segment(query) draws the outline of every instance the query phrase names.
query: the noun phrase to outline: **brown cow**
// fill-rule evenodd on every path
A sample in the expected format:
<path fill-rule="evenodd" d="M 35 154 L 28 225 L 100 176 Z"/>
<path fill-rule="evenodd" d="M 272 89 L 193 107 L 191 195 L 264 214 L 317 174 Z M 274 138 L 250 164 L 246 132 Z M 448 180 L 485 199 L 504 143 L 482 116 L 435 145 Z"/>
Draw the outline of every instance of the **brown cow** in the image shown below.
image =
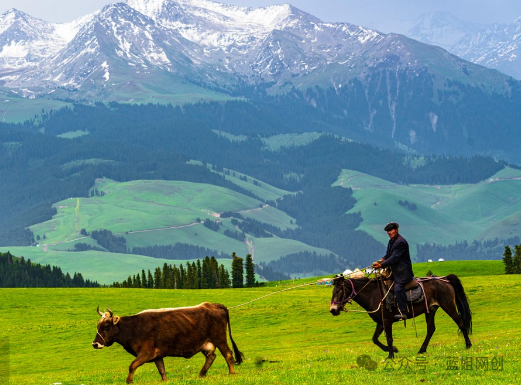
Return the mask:
<path fill-rule="evenodd" d="M 145 363 L 155 362 L 163 381 L 167 379 L 163 360 L 166 356 L 190 358 L 200 351 L 205 355 L 206 361 L 198 376 L 204 377 L 216 357 L 215 350 L 217 347 L 228 364 L 229 374 L 235 374 L 233 354 L 227 343 L 226 326 L 228 328 L 236 359 L 235 364 L 239 365 L 243 359 L 243 355 L 238 349 L 232 337 L 228 310 L 224 305 L 205 302 L 197 306 L 177 308 L 146 310 L 135 315 L 120 317 L 114 315 L 110 309 L 105 313 L 101 313 L 98 306 L 97 312 L 102 316 L 97 326 L 97 334 L 92 345 L 95 349 L 111 346 L 116 341 L 128 352 L 137 358 L 129 366 L 129 372 L 126 382 L 131 383 L 136 369 Z"/>

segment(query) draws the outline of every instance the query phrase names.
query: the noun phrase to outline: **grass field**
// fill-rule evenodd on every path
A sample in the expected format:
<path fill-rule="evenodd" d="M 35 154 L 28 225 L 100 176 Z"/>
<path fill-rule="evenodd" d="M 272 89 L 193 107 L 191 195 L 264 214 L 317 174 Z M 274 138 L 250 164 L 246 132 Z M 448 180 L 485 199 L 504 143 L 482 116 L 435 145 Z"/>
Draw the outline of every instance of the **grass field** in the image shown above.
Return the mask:
<path fill-rule="evenodd" d="M 411 253 L 416 254 L 415 245 L 425 243 L 452 244 L 456 242 L 498 238 L 503 239 L 519 235 L 521 227 L 521 171 L 507 167 L 488 179 L 477 184 L 438 186 L 416 185 L 399 185 L 355 171 L 343 170 L 335 185 L 352 188 L 357 202 L 351 212 L 361 212 L 363 219 L 360 229 L 367 232 L 382 243 L 387 242 L 387 235 L 382 230 L 382 224 L 393 220 L 400 223 L 400 230 L 412 246 Z M 417 209 L 412 211 L 399 204 L 399 200 L 417 204 Z"/>
<path fill-rule="evenodd" d="M 394 326 L 395 343 L 399 350 L 394 361 L 385 361 L 387 355 L 370 342 L 375 325 L 366 314 L 348 312 L 335 318 L 328 313 L 332 288 L 313 285 L 279 293 L 230 311 L 234 339 L 246 357 L 245 363 L 236 367 L 238 374 L 229 377 L 223 358 L 219 354 L 205 381 L 196 377 L 203 363 L 203 355 L 198 355 L 189 360 L 178 358 L 165 358 L 168 383 L 185 384 L 217 383 L 222 384 L 376 384 L 388 383 L 411 384 L 519 384 L 520 366 L 521 323 L 517 307 L 521 286 L 519 276 L 476 274 L 485 267 L 479 262 L 454 263 L 453 270 L 461 272 L 462 281 L 469 298 L 473 316 L 474 334 L 470 337 L 474 347 L 466 351 L 463 340 L 456 332 L 456 326 L 442 310 L 436 316 L 437 328 L 426 355 L 416 356 L 425 334 L 425 320 L 419 316 L 415 323 L 409 321 L 405 330 L 400 323 Z M 132 357 L 118 345 L 98 350 L 92 349 L 98 318 L 96 307 L 108 306 L 119 316 L 134 314 L 144 309 L 193 305 L 206 301 L 223 303 L 231 307 L 290 286 L 250 289 L 200 290 L 76 289 L 4 289 L 0 317 L 2 321 L 0 343 L 3 347 L 0 362 L 9 361 L 10 384 L 41 385 L 60 384 L 124 384 Z M 134 384 L 161 384 L 160 377 L 153 364 L 146 364 L 136 371 Z M 357 365 L 357 358 L 365 354 L 377 365 L 374 371 Z M 296 280 L 298 285 L 311 280 Z"/>

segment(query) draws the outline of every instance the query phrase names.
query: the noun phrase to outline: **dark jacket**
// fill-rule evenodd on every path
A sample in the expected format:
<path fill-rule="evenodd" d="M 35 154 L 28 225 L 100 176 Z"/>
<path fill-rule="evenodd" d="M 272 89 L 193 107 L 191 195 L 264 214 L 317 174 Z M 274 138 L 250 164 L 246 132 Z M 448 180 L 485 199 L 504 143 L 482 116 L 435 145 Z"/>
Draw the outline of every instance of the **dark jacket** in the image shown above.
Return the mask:
<path fill-rule="evenodd" d="M 399 234 L 394 239 L 390 239 L 388 245 L 386 254 L 383 258 L 384 262 L 380 263 L 383 268 L 391 266 L 394 279 L 397 283 L 406 283 L 413 279 L 414 275 L 412 269 L 412 264 L 409 251 L 409 246 L 406 240 Z"/>

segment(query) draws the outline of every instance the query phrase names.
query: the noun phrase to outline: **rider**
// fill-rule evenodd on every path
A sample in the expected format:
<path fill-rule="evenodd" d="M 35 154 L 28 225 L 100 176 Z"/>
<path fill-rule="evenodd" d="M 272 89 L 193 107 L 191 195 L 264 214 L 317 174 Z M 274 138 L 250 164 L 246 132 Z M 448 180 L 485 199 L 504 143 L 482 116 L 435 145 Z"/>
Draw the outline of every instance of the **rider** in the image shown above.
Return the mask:
<path fill-rule="evenodd" d="M 372 267 L 377 269 L 391 266 L 394 279 L 394 289 L 400 313 L 394 317 L 399 320 L 403 320 L 407 319 L 406 312 L 407 308 L 406 301 L 406 295 L 404 286 L 414 278 L 408 243 L 398 232 L 399 224 L 395 222 L 391 222 L 386 225 L 384 229 L 388 234 L 390 239 L 388 245 L 386 254 L 378 261 L 373 263 Z"/>

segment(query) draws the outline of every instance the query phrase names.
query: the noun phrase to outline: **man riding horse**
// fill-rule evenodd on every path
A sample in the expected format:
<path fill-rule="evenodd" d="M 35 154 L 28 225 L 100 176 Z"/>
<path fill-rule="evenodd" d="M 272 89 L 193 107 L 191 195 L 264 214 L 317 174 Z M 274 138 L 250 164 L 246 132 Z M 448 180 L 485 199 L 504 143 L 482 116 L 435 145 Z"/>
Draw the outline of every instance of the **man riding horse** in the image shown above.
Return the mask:
<path fill-rule="evenodd" d="M 388 234 L 390 239 L 388 243 L 386 254 L 378 261 L 373 263 L 372 267 L 377 269 L 382 268 L 391 267 L 394 280 L 394 290 L 400 314 L 395 315 L 396 320 L 406 320 L 407 307 L 406 292 L 404 286 L 414 278 L 409 250 L 409 246 L 406 240 L 399 233 L 399 224 L 395 222 L 391 222 L 386 225 L 384 229 Z"/>

